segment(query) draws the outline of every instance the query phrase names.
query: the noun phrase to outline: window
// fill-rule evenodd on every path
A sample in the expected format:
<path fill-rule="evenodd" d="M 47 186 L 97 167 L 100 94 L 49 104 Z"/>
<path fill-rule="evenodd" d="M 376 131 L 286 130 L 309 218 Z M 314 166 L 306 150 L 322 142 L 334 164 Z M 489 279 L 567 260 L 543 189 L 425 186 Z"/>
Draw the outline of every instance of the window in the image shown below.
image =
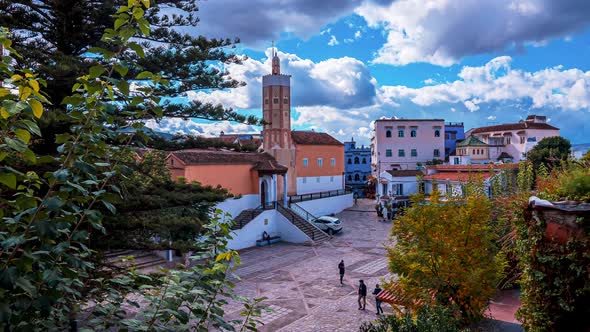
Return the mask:
<path fill-rule="evenodd" d="M 320 183 L 320 177 L 316 177 L 316 182 L 319 183 Z"/>
<path fill-rule="evenodd" d="M 308 167 L 308 160 L 309 159 L 305 158 L 303 160 L 303 165 L 304 167 Z"/>
<path fill-rule="evenodd" d="M 367 164 L 366 158 L 363 158 L 362 160 L 362 164 Z"/>
<path fill-rule="evenodd" d="M 365 175 L 363 175 L 363 181 L 366 181 L 367 180 L 367 176 Z"/>
<path fill-rule="evenodd" d="M 456 138 L 456 132 L 452 132 L 451 135 L 451 139 L 455 140 Z"/>
<path fill-rule="evenodd" d="M 455 165 L 459 165 L 460 163 L 460 159 L 459 157 L 455 157 L 454 159 L 454 163 Z"/>
<path fill-rule="evenodd" d="M 279 98 L 273 98 L 273 102 L 274 104 L 278 104 L 279 102 Z"/>
<path fill-rule="evenodd" d="M 403 184 L 396 184 L 395 187 L 395 195 L 401 195 L 399 196 L 403 195 Z"/>
<path fill-rule="evenodd" d="M 323 160 L 322 158 L 318 158 L 317 161 L 318 167 L 322 167 L 323 165 Z"/>
<path fill-rule="evenodd" d="M 330 182 L 334 182 L 334 178 L 332 175 L 330 178 Z"/>
<path fill-rule="evenodd" d="M 302 179 L 302 183 L 305 184 L 306 184 L 307 180 L 306 182 L 306 177 L 303 177 Z"/>
<path fill-rule="evenodd" d="M 412 129 L 411 132 L 411 137 L 415 137 L 417 136 L 417 132 L 416 129 Z"/>
<path fill-rule="evenodd" d="M 348 175 L 348 181 L 352 181 L 352 175 Z"/>
<path fill-rule="evenodd" d="M 336 160 L 335 158 L 331 158 L 330 163 L 333 168 L 336 164 Z"/>
<path fill-rule="evenodd" d="M 450 133 L 445 133 L 445 140 L 449 140 L 450 138 Z"/>
<path fill-rule="evenodd" d="M 440 151 L 438 149 L 434 149 L 434 157 L 439 157 L 440 155 Z"/>
<path fill-rule="evenodd" d="M 388 192 L 387 187 L 388 185 L 385 183 L 383 183 L 382 186 L 382 195 L 386 195 L 388 194 L 387 190 Z"/>
<path fill-rule="evenodd" d="M 417 149 L 411 149 L 411 157 L 417 157 Z"/>
<path fill-rule="evenodd" d="M 267 97 L 265 100 L 265 104 L 269 104 L 269 101 Z"/>
<path fill-rule="evenodd" d="M 506 136 L 505 139 L 506 143 L 504 144 L 511 144 L 511 138 L 508 136 Z"/>
<path fill-rule="evenodd" d="M 401 149 L 399 149 L 398 152 L 398 157 L 405 157 L 405 150 Z"/>
<path fill-rule="evenodd" d="M 360 162 L 358 157 L 355 157 L 354 160 L 354 164 L 359 164 L 359 162 Z"/>
<path fill-rule="evenodd" d="M 388 137 L 388 138 L 392 136 L 391 130 L 387 130 L 386 133 L 386 137 Z"/>
<path fill-rule="evenodd" d="M 288 99 L 285 97 L 283 100 L 283 104 L 288 104 Z"/>
<path fill-rule="evenodd" d="M 526 142 L 526 138 L 524 136 L 520 136 L 520 144 L 524 144 Z"/>
<path fill-rule="evenodd" d="M 349 157 L 347 163 L 350 164 L 352 164 L 352 159 L 350 158 Z"/>
<path fill-rule="evenodd" d="M 434 132 L 434 137 L 440 137 L 440 130 L 438 129 L 437 128 Z"/>
<path fill-rule="evenodd" d="M 399 129 L 398 132 L 398 137 L 403 138 L 404 136 L 404 131 L 403 129 Z"/>
<path fill-rule="evenodd" d="M 392 150 L 390 149 L 386 149 L 386 157 L 392 157 Z"/>
<path fill-rule="evenodd" d="M 359 174 L 355 174 L 354 179 L 356 181 L 360 181 L 360 177 Z"/>

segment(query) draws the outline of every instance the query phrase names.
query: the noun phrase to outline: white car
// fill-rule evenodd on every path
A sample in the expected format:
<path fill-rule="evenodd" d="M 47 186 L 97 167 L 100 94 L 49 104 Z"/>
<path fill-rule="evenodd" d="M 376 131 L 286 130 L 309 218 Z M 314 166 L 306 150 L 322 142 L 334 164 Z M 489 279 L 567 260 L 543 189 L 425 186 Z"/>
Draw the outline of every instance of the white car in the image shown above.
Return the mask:
<path fill-rule="evenodd" d="M 341 231 L 342 229 L 342 223 L 338 218 L 329 216 L 322 216 L 312 221 L 313 224 L 330 235 L 335 234 Z"/>

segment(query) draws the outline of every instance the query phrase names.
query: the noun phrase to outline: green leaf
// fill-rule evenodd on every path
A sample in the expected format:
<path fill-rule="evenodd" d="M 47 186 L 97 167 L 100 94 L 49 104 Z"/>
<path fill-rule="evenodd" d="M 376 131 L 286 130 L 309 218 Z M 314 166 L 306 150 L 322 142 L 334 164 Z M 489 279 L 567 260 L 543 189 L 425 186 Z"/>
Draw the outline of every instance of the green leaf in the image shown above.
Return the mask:
<path fill-rule="evenodd" d="M 144 35 L 149 36 L 150 34 L 150 26 L 148 21 L 144 18 L 139 18 L 138 20 L 138 24 L 141 31 Z"/>
<path fill-rule="evenodd" d="M 4 160 L 8 155 L 8 153 L 6 152 L 0 152 L 0 161 Z"/>
<path fill-rule="evenodd" d="M 19 287 L 29 294 L 29 295 L 34 296 L 36 295 L 36 289 L 29 280 L 23 277 L 21 277 L 16 281 L 15 285 Z"/>
<path fill-rule="evenodd" d="M 29 132 L 27 130 L 21 129 L 16 129 L 14 132 L 17 137 L 22 141 L 28 144 L 30 140 L 31 136 Z"/>
<path fill-rule="evenodd" d="M 128 72 L 128 67 L 125 66 L 118 63 L 114 66 L 115 71 L 117 71 L 123 78 Z"/>
<path fill-rule="evenodd" d="M 59 211 L 60 208 L 65 204 L 62 199 L 56 196 L 52 197 L 51 197 L 45 200 L 44 204 L 47 209 L 51 211 Z"/>
<path fill-rule="evenodd" d="M 92 66 L 89 71 L 89 75 L 91 79 L 96 78 L 103 74 L 106 70 L 105 68 L 99 65 L 94 65 L 96 66 Z"/>
<path fill-rule="evenodd" d="M 104 200 L 102 202 L 105 207 L 114 215 L 116 214 L 116 209 L 114 205 Z"/>
<path fill-rule="evenodd" d="M 30 120 L 21 120 L 20 123 L 22 125 L 30 132 L 38 136 L 42 136 L 41 133 L 41 132 L 37 124 L 37 123 L 34 122 Z"/>
<path fill-rule="evenodd" d="M 152 73 L 148 71 L 144 71 L 140 73 L 136 76 L 136 79 L 144 79 L 153 77 L 153 73 Z"/>
<path fill-rule="evenodd" d="M 136 54 L 141 58 L 145 58 L 145 54 L 142 46 L 137 43 L 133 42 L 132 42 L 128 44 L 129 48 L 130 48 L 137 53 Z"/>
<path fill-rule="evenodd" d="M 19 152 L 23 152 L 27 149 L 27 145 L 21 141 L 19 140 L 12 139 L 8 137 L 5 137 L 4 139 L 6 143 L 10 148 Z"/>
<path fill-rule="evenodd" d="M 126 96 L 128 96 L 130 91 L 128 82 L 124 80 L 120 80 L 116 85 L 120 92 Z"/>
<path fill-rule="evenodd" d="M 114 29 L 117 30 L 122 26 L 127 23 L 127 20 L 126 20 L 122 18 L 118 18 L 115 22 L 114 25 Z"/>
<path fill-rule="evenodd" d="M 39 101 L 35 99 L 31 99 L 30 101 L 29 99 L 29 104 L 32 110 L 35 117 L 39 119 L 43 114 L 43 106 Z"/>

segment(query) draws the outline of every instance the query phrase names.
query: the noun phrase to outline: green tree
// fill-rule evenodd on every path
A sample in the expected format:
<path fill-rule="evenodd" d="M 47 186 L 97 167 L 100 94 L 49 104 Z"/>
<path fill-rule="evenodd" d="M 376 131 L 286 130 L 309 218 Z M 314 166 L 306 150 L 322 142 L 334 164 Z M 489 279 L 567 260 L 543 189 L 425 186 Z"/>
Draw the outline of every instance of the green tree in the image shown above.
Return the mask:
<path fill-rule="evenodd" d="M 582 156 L 581 160 L 586 162 L 590 162 L 590 150 L 589 150 Z"/>
<path fill-rule="evenodd" d="M 485 195 L 483 185 L 479 183 L 472 183 L 465 186 L 465 198 L 449 196 L 443 201 L 435 191 L 430 197 L 430 201 L 425 201 L 423 195 L 417 195 L 412 198 L 412 206 L 392 226 L 391 239 L 395 244 L 387 248 L 390 270 L 400 276 L 399 282 L 403 292 L 417 300 L 422 297 L 425 303 L 431 302 L 432 291 L 436 294 L 436 302 L 444 306 L 457 305 L 465 319 L 471 321 L 481 317 L 489 299 L 493 296 L 501 274 L 501 260 L 496 255 L 495 236 L 490 226 L 491 216 L 491 203 Z"/>
<path fill-rule="evenodd" d="M 571 142 L 565 138 L 558 136 L 554 137 L 547 137 L 538 142 L 527 154 L 527 160 L 531 162 L 535 170 L 539 168 L 541 164 L 545 165 L 548 169 L 551 169 L 562 162 L 570 158 L 571 150 Z"/>
<path fill-rule="evenodd" d="M 0 194 L 0 292 L 0 329 L 8 331 L 47 331 L 66 330 L 80 310 L 85 310 L 86 324 L 93 330 L 110 330 L 114 328 L 151 331 L 192 329 L 202 331 L 212 328 L 234 329 L 224 320 L 222 306 L 228 298 L 237 298 L 230 292 L 233 285 L 227 277 L 239 262 L 239 255 L 226 247 L 230 225 L 219 215 L 203 226 L 205 235 L 198 241 L 199 255 L 193 258 L 200 263 L 187 270 L 167 273 L 162 277 L 141 276 L 134 271 L 117 277 L 107 276 L 94 279 L 92 274 L 98 272 L 91 259 L 95 252 L 87 246 L 92 233 L 105 231 L 102 223 L 106 214 L 115 214 L 117 199 L 122 192 L 121 183 L 133 173 L 123 156 L 135 151 L 131 144 L 136 134 L 141 135 L 143 124 L 140 120 L 121 124 L 113 114 L 113 103 L 122 100 L 128 105 L 127 116 L 140 119 L 150 114 L 157 116 L 162 113 L 159 91 L 171 83 L 159 74 L 145 71 L 132 76 L 122 60 L 128 52 L 143 58 L 143 52 L 133 41 L 136 37 L 149 36 L 149 25 L 143 16 L 150 3 L 146 0 L 130 0 L 114 14 L 115 27 L 106 29 L 101 41 L 117 51 L 100 48 L 92 49 L 103 60 L 87 70 L 68 91 L 74 92 L 64 99 L 63 115 L 72 126 L 69 131 L 56 136 L 57 152 L 50 156 L 41 154 L 31 149 L 34 142 L 42 136 L 38 124 L 48 113 L 45 106 L 50 104 L 43 92 L 45 82 L 32 71 L 15 68 L 13 58 L 19 57 L 5 29 L 0 29 L 0 43 L 10 54 L 2 57 L 0 64 Z M 247 306 L 245 326 L 251 327 L 257 312 L 255 300 Z M 140 314 L 124 311 L 131 306 L 140 306 L 129 293 L 147 300 Z M 133 92 L 128 89 L 130 81 L 136 78 L 142 80 L 149 79 L 149 84 L 140 84 Z M 159 171 L 149 175 L 155 182 L 166 176 Z"/>
<path fill-rule="evenodd" d="M 91 0 L 0 0 L 0 26 L 10 27 L 13 32 L 14 42 L 12 46 L 22 56 L 16 59 L 16 68 L 35 70 L 47 82 L 46 93 L 51 105 L 45 105 L 52 111 L 41 122 L 42 137 L 37 140 L 37 150 L 53 154 L 57 145 L 53 143 L 56 136 L 68 132 L 71 126 L 61 101 L 66 97 L 79 76 L 84 75 L 91 67 L 105 63 L 105 58 L 96 55 L 91 47 L 99 46 L 111 54 L 117 54 L 125 71 L 112 73 L 114 79 L 127 74 L 135 78 L 135 83 L 148 82 L 150 78 L 136 76 L 144 70 L 160 75 L 172 84 L 156 86 L 158 94 L 169 98 L 160 100 L 163 117 L 197 118 L 257 123 L 257 119 L 252 116 L 246 117 L 229 108 L 199 101 L 179 102 L 173 97 L 186 97 L 187 91 L 225 89 L 239 87 L 245 83 L 234 80 L 224 68 L 230 64 L 239 64 L 244 58 L 229 52 L 240 40 L 214 39 L 180 33 L 178 28 L 197 27 L 199 19 L 196 15 L 198 9 L 197 2 L 174 0 L 157 1 L 157 5 L 135 15 L 143 14 L 141 29 L 146 33 L 129 44 L 131 48 L 140 52 L 119 53 L 116 45 L 100 40 L 104 30 L 118 24 L 112 14 L 119 8 L 127 4 L 126 0 L 95 1 Z M 122 121 L 130 118 L 129 109 L 146 107 L 143 103 L 127 103 L 111 103 L 113 117 Z M 148 118 L 153 117 L 147 106 L 141 117 Z M 115 92 L 114 98 L 121 101 L 123 96 Z M 123 92 L 130 87 L 123 87 Z"/>

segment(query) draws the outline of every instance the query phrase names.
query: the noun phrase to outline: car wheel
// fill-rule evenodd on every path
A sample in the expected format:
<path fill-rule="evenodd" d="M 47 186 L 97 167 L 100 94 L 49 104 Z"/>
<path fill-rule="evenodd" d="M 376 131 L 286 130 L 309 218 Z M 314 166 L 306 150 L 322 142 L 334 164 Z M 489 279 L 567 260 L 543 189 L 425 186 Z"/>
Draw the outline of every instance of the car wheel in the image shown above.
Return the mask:
<path fill-rule="evenodd" d="M 327 232 L 328 235 L 333 235 L 333 230 L 330 228 L 328 228 L 326 232 Z"/>

